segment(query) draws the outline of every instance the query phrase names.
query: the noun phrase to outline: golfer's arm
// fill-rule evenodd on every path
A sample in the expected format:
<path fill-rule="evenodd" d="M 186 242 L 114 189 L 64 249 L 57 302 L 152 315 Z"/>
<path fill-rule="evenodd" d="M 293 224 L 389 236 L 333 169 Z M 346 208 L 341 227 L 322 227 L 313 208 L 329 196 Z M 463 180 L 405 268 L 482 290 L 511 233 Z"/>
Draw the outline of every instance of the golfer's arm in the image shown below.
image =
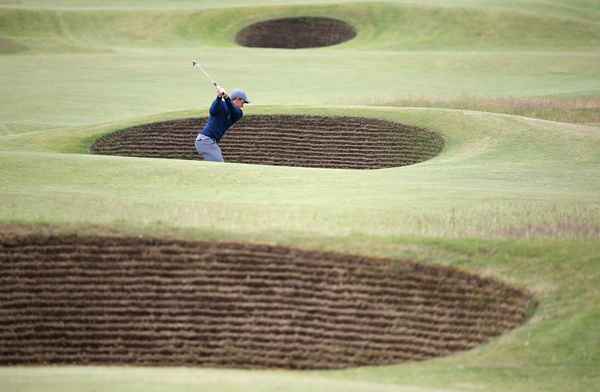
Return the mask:
<path fill-rule="evenodd" d="M 209 110 L 210 115 L 211 115 L 215 116 L 220 114 L 222 111 L 221 98 L 219 97 L 217 97 L 213 102 Z"/>

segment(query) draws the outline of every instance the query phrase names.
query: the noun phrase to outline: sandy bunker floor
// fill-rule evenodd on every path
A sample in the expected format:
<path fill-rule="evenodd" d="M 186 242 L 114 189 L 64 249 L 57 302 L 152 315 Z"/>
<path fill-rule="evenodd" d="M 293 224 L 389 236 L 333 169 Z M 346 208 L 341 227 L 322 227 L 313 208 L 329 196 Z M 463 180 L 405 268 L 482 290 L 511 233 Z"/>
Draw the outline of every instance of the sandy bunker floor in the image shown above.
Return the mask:
<path fill-rule="evenodd" d="M 375 119 L 348 117 L 293 116 L 277 115 L 248 115 L 233 126 L 221 141 L 220 145 L 226 162 L 331 168 L 372 169 L 411 165 L 431 158 L 439 154 L 445 144 L 443 138 L 435 132 L 398 123 Z M 112 155 L 188 159 L 202 159 L 194 147 L 195 138 L 206 122 L 206 118 L 193 118 L 146 124 L 122 130 L 99 139 L 91 148 L 94 153 Z"/>
<path fill-rule="evenodd" d="M 533 300 L 529 294 L 495 281 L 448 268 L 345 255 L 304 251 L 280 247 L 232 243 L 211 243 L 133 238 L 58 236 L 31 234 L 7 235 L 0 235 L 0 365 L 43 364 L 78 364 L 178 365 L 242 368 L 325 369 L 390 364 L 410 360 L 422 360 L 472 348 L 524 322 Z"/>
<path fill-rule="evenodd" d="M 246 27 L 237 33 L 235 40 L 239 45 L 250 47 L 277 48 L 292 49 L 321 47 L 335 45 L 353 39 L 356 35 L 355 29 L 347 23 L 338 19 L 322 17 L 294 17 L 268 20 L 256 23 Z"/>

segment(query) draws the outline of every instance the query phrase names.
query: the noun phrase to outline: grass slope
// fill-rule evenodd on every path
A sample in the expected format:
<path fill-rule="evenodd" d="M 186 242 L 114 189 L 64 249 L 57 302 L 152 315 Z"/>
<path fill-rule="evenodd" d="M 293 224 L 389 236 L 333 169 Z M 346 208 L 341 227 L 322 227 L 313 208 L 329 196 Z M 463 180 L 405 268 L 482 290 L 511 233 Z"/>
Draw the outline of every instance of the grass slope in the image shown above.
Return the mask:
<path fill-rule="evenodd" d="M 0 56 L 0 85 L 4 86 L 0 99 L 0 132 L 5 133 L 105 123 L 159 113 L 195 108 L 204 112 L 212 99 L 213 91 L 201 74 L 191 68 L 191 58 L 202 58 L 209 73 L 226 87 L 243 86 L 257 105 L 287 105 L 292 104 L 337 105 L 360 104 L 375 105 L 400 103 L 405 106 L 419 106 L 425 101 L 448 100 L 452 102 L 466 97 L 478 107 L 479 97 L 494 99 L 501 97 L 569 96 L 574 98 L 598 94 L 600 83 L 597 76 L 600 71 L 600 54 L 593 53 L 533 52 L 490 53 L 486 52 L 400 52 L 324 49 L 311 52 L 304 50 L 289 52 L 283 50 L 205 49 L 142 49 L 104 54 L 19 55 Z M 599 118 L 597 102 L 590 110 L 590 119 Z M 532 105 L 522 114 L 535 113 L 537 105 Z M 303 77 L 297 77 L 300 69 Z"/>
<path fill-rule="evenodd" d="M 302 231 L 306 228 L 324 235 L 340 235 L 357 231 L 367 234 L 395 234 L 492 237 L 544 233 L 561 237 L 597 237 L 600 233 L 598 199 L 600 184 L 596 175 L 599 165 L 600 136 L 596 128 L 564 125 L 500 115 L 420 109 L 380 109 L 330 110 L 302 108 L 295 109 L 253 108 L 254 112 L 315 113 L 333 115 L 373 116 L 437 130 L 447 139 L 446 151 L 435 159 L 410 167 L 374 171 L 324 170 L 231 164 L 216 167 L 199 162 L 56 154 L 51 152 L 86 152 L 86 144 L 96 136 L 119 127 L 30 133 L 5 138 L 0 148 L 20 151 L 3 153 L 5 189 L 3 219 L 65 223 L 82 220 L 89 223 L 117 223 L 121 220 L 133 225 L 150 224 L 252 232 Z M 40 160 L 47 170 L 39 171 Z M 198 199 L 206 206 L 198 208 Z M 184 117 L 194 113 L 180 113 Z"/>
<path fill-rule="evenodd" d="M 402 50 L 429 49 L 443 50 L 462 49 L 551 49 L 597 48 L 600 39 L 600 25 L 592 21 L 578 20 L 562 17 L 524 13 L 517 9 L 436 7 L 375 3 L 363 4 L 299 6 L 255 7 L 215 9 L 197 11 L 167 10 L 46 10 L 0 9 L 0 33 L 7 38 L 18 40 L 35 50 L 85 50 L 127 46 L 173 47 L 184 46 L 206 46 L 235 47 L 233 36 L 243 27 L 257 21 L 285 16 L 326 16 L 333 15 L 354 25 L 359 33 L 357 38 L 342 46 L 366 49 Z"/>
<path fill-rule="evenodd" d="M 460 391 L 478 389 L 489 391 L 589 391 L 599 384 L 600 353 L 595 327 L 600 320 L 599 264 L 600 210 L 600 128 L 473 111 L 405 106 L 442 106 L 537 114 L 554 119 L 599 123 L 599 7 L 596 1 L 477 0 L 429 1 L 348 2 L 335 6 L 322 1 L 230 1 L 225 8 L 208 1 L 78 1 L 0 0 L 0 222 L 60 231 L 113 232 L 222 240 L 256 241 L 448 264 L 491 275 L 534 291 L 541 305 L 528 324 L 476 350 L 429 362 L 331 372 L 253 372 L 204 369 L 41 368 L 0 368 L 0 389 L 9 391 L 72 390 L 205 390 Z M 415 166 L 374 171 L 326 170 L 98 156 L 85 153 L 97 136 L 132 124 L 204 114 L 213 92 L 189 64 L 198 56 L 216 78 L 227 87 L 244 86 L 258 105 L 249 106 L 248 112 L 371 116 L 434 129 L 445 135 L 447 147 L 439 157 Z M 292 51 L 237 48 L 229 40 L 237 28 L 264 17 L 302 14 L 338 16 L 359 26 L 358 39 L 332 48 Z"/>
<path fill-rule="evenodd" d="M 596 49 L 600 40 L 600 24 L 549 14 L 539 4 L 535 14 L 522 12 L 522 8 L 473 6 L 467 7 L 440 7 L 382 3 L 281 7 L 248 6 L 235 9 L 187 10 L 169 7 L 166 11 L 147 9 L 72 10 L 0 8 L 0 76 L 0 134 L 31 130 L 94 124 L 208 105 L 211 87 L 190 66 L 192 58 L 200 58 L 213 77 L 226 86 L 244 86 L 258 104 L 439 106 L 535 115 L 550 119 L 594 123 L 600 122 L 599 90 L 600 54 Z M 331 48 L 293 51 L 238 48 L 232 42 L 238 28 L 270 16 L 305 15 L 335 15 L 356 25 L 360 34 L 355 40 Z M 505 99 L 509 104 L 493 105 L 499 99 Z M 297 78 L 299 68 L 303 77 Z"/>

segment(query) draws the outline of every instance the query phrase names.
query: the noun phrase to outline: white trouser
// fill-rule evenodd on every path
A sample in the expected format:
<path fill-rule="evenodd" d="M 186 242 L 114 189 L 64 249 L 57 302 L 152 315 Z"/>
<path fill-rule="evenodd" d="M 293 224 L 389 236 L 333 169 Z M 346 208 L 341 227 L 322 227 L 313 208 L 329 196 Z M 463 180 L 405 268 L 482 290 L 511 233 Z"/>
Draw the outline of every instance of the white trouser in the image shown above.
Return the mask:
<path fill-rule="evenodd" d="M 223 156 L 220 148 L 216 142 L 211 138 L 202 134 L 200 134 L 196 140 L 195 145 L 197 150 L 203 157 L 204 161 L 224 162 Z"/>

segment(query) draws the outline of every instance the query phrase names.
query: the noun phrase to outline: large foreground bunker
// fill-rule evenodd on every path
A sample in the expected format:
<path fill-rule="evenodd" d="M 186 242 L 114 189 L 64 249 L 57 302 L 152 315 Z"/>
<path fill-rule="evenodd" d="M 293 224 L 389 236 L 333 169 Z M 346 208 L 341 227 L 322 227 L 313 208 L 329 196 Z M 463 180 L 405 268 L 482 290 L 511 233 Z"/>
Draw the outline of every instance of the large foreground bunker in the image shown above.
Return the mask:
<path fill-rule="evenodd" d="M 446 267 L 252 244 L 193 242 L 137 238 L 21 234 L 0 236 L 0 365 L 44 365 L 48 364 L 105 365 L 199 366 L 241 368 L 327 369 L 390 364 L 411 360 L 423 360 L 473 348 L 523 323 L 535 303 L 530 294 L 497 281 Z"/>

